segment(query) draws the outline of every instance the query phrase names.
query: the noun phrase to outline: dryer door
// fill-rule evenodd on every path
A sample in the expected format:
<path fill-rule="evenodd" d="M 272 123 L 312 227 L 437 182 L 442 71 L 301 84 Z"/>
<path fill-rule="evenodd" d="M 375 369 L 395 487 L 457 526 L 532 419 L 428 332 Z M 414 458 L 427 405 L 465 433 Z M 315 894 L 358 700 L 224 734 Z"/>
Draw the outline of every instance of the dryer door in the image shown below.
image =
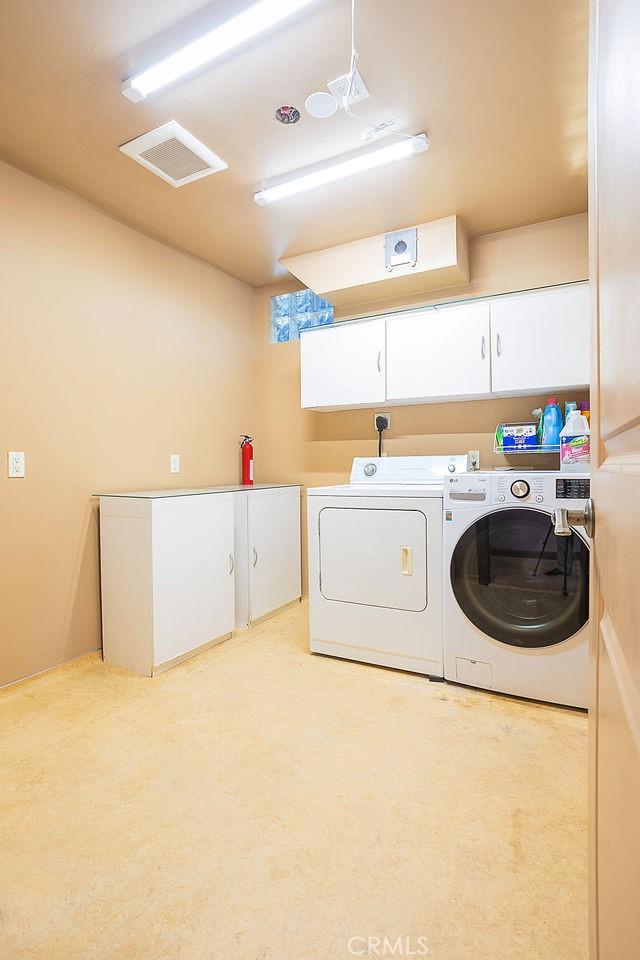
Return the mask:
<path fill-rule="evenodd" d="M 497 510 L 480 518 L 464 531 L 453 552 L 450 569 L 452 588 L 459 606 L 470 621 L 487 636 L 512 646 L 534 648 L 547 647 L 560 643 L 577 633 L 588 621 L 589 591 L 589 550 L 585 541 L 575 532 L 569 537 L 556 537 L 548 513 L 528 508 Z"/>
<path fill-rule="evenodd" d="M 320 588 L 323 596 L 329 600 L 418 612 L 427 607 L 427 518 L 421 511 L 413 509 L 339 508 L 326 506 L 319 515 L 320 547 Z"/>

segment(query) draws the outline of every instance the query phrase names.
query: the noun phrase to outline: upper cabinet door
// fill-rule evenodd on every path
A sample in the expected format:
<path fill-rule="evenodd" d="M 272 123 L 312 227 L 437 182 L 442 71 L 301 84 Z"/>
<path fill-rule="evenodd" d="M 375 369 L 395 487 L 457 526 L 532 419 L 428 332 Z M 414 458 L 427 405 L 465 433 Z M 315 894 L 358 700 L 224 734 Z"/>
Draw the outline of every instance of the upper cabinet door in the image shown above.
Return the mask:
<path fill-rule="evenodd" d="M 491 397 L 489 304 L 485 302 L 440 307 L 389 318 L 387 322 L 387 399 L 408 402 L 433 402 Z"/>
<path fill-rule="evenodd" d="M 301 407 L 306 408 L 320 408 L 360 406 L 385 400 L 385 319 L 376 319 L 359 323 L 339 324 L 303 333 L 300 339 L 301 361 Z"/>
<path fill-rule="evenodd" d="M 494 395 L 501 397 L 543 393 L 552 390 L 588 388 L 590 377 L 590 308 L 588 284 L 577 284 L 570 286 L 553 288 L 497 299 L 491 302 L 492 374 L 492 387 Z"/>

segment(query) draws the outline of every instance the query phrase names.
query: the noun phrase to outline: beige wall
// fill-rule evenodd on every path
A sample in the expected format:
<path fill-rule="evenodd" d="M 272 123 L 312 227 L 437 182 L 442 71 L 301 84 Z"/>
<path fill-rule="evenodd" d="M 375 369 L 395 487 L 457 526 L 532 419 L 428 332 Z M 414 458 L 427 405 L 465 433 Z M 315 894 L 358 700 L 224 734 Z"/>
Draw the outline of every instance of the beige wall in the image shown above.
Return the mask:
<path fill-rule="evenodd" d="M 256 470 L 258 478 L 273 480 L 296 480 L 308 486 L 346 482 L 353 456 L 375 454 L 376 439 L 373 427 L 373 410 L 320 413 L 300 409 L 300 343 L 269 344 L 269 298 L 274 294 L 300 288 L 300 284 L 290 282 L 260 288 L 256 292 L 256 332 L 258 344 L 258 388 L 260 416 L 256 447 Z M 348 309 L 337 313 L 338 318 L 422 303 L 498 293 L 584 279 L 588 277 L 587 214 L 514 229 L 470 241 L 472 283 L 464 287 L 433 292 L 427 297 L 414 297 L 401 301 L 364 305 L 361 310 Z M 480 448 L 483 468 L 506 463 L 507 459 L 493 454 L 493 434 L 498 421 L 527 418 L 533 408 L 546 402 L 546 397 L 391 407 L 391 428 L 386 435 L 385 451 L 395 455 L 460 453 Z M 557 464 L 557 457 L 518 457 L 518 464 L 551 468 Z M 586 395 L 560 395 L 560 399 L 586 399 Z"/>
<path fill-rule="evenodd" d="M 238 481 L 238 435 L 255 430 L 253 289 L 204 264 L 175 252 L 114 221 L 81 200 L 0 163 L 0 283 L 2 314 L 0 321 L 0 597 L 0 683 L 30 674 L 99 646 L 100 635 L 97 548 L 97 512 L 91 491 L 156 486 L 185 486 Z M 6 475 L 6 450 L 26 451 L 27 479 L 10 481 Z M 176 477 L 169 473 L 169 453 L 180 453 L 183 471 Z"/>
<path fill-rule="evenodd" d="M 33 673 L 100 646 L 97 513 L 91 491 L 233 482 L 238 478 L 238 436 L 244 432 L 256 432 L 256 479 L 293 480 L 312 485 L 346 481 L 353 456 L 375 452 L 372 410 L 320 414 L 301 410 L 299 399 L 299 344 L 269 344 L 269 296 L 300 285 L 288 282 L 254 291 L 239 281 L 126 228 L 76 197 L 0 163 L 2 316 L 0 324 L 0 451 L 25 450 L 28 478 L 9 481 L 4 460 L 0 466 L 0 684 Z M 507 291 L 585 278 L 587 274 L 586 214 L 471 240 L 472 285 L 395 303 L 368 304 L 338 318 L 420 303 Z M 484 467 L 497 462 L 491 450 L 493 428 L 499 420 L 527 416 L 537 400 L 525 399 L 393 408 L 386 448 L 389 453 L 448 453 L 480 448 Z M 178 477 L 169 473 L 169 453 L 180 453 L 182 472 Z"/>

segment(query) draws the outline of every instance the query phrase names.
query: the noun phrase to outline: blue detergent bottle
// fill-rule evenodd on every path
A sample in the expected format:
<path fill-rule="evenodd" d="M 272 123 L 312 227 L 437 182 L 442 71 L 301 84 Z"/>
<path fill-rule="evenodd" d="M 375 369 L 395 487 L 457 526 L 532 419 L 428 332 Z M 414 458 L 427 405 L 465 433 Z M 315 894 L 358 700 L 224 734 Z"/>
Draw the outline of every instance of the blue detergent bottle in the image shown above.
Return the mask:
<path fill-rule="evenodd" d="M 560 407 L 555 397 L 550 397 L 544 411 L 543 418 L 542 441 L 542 447 L 559 446 L 560 442 L 560 434 L 563 424 L 563 419 Z"/>

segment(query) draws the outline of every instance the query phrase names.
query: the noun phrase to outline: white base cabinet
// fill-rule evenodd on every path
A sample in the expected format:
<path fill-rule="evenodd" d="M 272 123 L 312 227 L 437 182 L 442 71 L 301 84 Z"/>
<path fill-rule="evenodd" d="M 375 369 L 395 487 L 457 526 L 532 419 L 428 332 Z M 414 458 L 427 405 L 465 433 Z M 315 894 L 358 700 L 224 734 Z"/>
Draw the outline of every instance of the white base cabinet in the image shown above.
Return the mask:
<path fill-rule="evenodd" d="M 231 636 L 235 628 L 243 628 L 301 597 L 300 487 L 264 484 L 246 488 L 240 486 L 100 495 L 100 538 L 103 640 L 104 661 L 149 676 Z"/>
<path fill-rule="evenodd" d="M 232 494 L 157 497 L 156 498 L 105 496 L 100 498 L 103 653 L 105 661 L 148 676 L 231 634 L 235 624 L 234 558 L 234 519 Z"/>
<path fill-rule="evenodd" d="M 236 615 L 236 626 L 240 630 L 301 597 L 300 508 L 300 487 L 294 486 L 239 492 L 235 494 Z"/>

